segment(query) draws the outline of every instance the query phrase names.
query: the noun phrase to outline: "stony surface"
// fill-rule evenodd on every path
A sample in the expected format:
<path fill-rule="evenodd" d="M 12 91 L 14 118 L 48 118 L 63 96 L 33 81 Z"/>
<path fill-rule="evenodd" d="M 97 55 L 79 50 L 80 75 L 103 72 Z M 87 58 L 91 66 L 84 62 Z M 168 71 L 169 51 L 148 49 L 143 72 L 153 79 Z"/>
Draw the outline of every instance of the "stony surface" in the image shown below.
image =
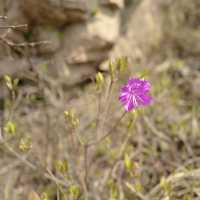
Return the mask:
<path fill-rule="evenodd" d="M 52 65 L 48 68 L 55 68 L 52 76 L 60 74 L 66 74 L 66 72 L 70 74 L 66 82 L 67 85 L 75 84 L 84 80 L 96 72 L 101 62 L 107 59 L 112 48 L 120 35 L 120 14 L 124 5 L 123 0 L 115 1 L 109 1 L 93 0 L 87 1 L 83 0 L 73 1 L 64 1 L 46 0 L 42 1 L 38 0 L 24 0 L 20 1 L 10 1 L 9 5 L 5 5 L 7 11 L 8 19 L 0 24 L 3 25 L 16 25 L 27 24 L 29 28 L 27 30 L 17 29 L 10 29 L 8 35 L 5 30 L 1 30 L 1 34 L 2 36 L 6 34 L 5 40 L 15 45 L 16 44 L 26 44 L 27 42 L 31 42 L 35 43 L 30 47 L 8 46 L 4 43 L 1 47 L 0 54 L 4 61 L 9 60 L 8 64 L 16 59 L 21 60 L 25 57 L 24 62 L 26 66 L 16 70 L 11 67 L 5 68 L 2 71 L 1 75 L 9 73 L 13 75 L 19 72 L 23 69 L 27 69 L 28 65 L 27 58 L 32 62 L 36 60 L 42 63 L 48 59 L 47 65 Z M 37 44 L 44 41 L 49 41 L 49 44 Z M 57 71 L 60 73 L 55 73 Z"/>
<path fill-rule="evenodd" d="M 52 1 L 46 0 L 42 1 L 38 0 L 24 0 L 22 1 L 21 2 L 21 6 L 22 10 L 32 23 L 39 24 L 45 24 L 57 26 L 62 26 L 66 24 L 77 22 L 84 21 L 86 20 L 87 12 L 86 1 L 75 1 L 73 4 L 73 1 L 63 1 Z"/>
<path fill-rule="evenodd" d="M 195 41 L 200 41 L 200 33 L 198 28 L 200 19 L 199 11 L 200 7 L 200 2 L 197 0 L 192 0 L 188 6 L 187 0 L 178 1 L 168 0 L 170 1 L 154 0 L 144 0 L 136 7 L 130 7 L 129 12 L 126 17 L 126 33 L 118 40 L 117 44 L 111 54 L 112 58 L 124 55 L 129 57 L 131 63 L 137 65 L 146 64 L 152 62 L 152 60 L 158 62 L 171 57 L 177 57 L 181 59 L 186 59 L 192 56 L 196 59 L 200 53 L 200 44 Z"/>
<path fill-rule="evenodd" d="M 107 65 L 106 59 L 122 56 L 128 56 L 131 64 L 138 65 L 145 65 L 155 61 L 160 62 L 169 57 L 186 58 L 192 56 L 196 60 L 200 52 L 200 44 L 195 41 L 200 41 L 200 36 L 198 27 L 200 19 L 199 12 L 194 11 L 200 6 L 198 0 L 192 0 L 190 6 L 186 6 L 187 0 L 178 1 L 144 0 L 137 4 L 126 3 L 122 0 L 93 0 L 87 1 L 83 0 L 71 1 L 70 0 L 64 1 L 46 0 L 42 1 L 36 0 L 24 0 L 20 1 L 10 1 L 5 10 L 7 10 L 8 20 L 0 23 L 6 25 L 29 24 L 28 30 L 16 29 L 9 30 L 5 38 L 14 44 L 19 44 L 29 42 L 34 42 L 49 41 L 49 44 L 35 45 L 31 46 L 28 50 L 24 47 L 10 48 L 5 43 L 1 43 L 0 56 L 4 60 L 12 57 L 16 58 L 30 57 L 31 60 L 51 60 L 51 66 L 63 74 L 60 65 L 65 67 L 70 74 L 70 78 L 77 84 L 78 80 L 82 82 L 82 75 L 77 75 L 77 73 L 91 75 L 99 68 L 107 71 Z M 126 17 L 121 22 L 121 12 L 125 13 Z M 7 30 L 0 30 L 1 35 L 4 36 Z M 71 86 L 73 82 L 69 81 Z"/>

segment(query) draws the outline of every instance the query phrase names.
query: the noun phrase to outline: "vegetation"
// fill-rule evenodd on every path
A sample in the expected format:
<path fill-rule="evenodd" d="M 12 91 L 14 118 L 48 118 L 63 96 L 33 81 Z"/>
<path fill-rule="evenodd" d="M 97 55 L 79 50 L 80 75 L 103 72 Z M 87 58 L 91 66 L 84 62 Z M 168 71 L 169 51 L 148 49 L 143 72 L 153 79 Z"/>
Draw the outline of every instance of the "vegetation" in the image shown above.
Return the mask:
<path fill-rule="evenodd" d="M 0 117 L 1 121 L 0 142 L 0 199 L 5 200 L 100 200 L 198 200 L 200 196 L 200 157 L 199 153 L 200 145 L 200 108 L 199 104 L 200 96 L 199 88 L 200 84 L 200 72 L 198 67 L 194 67 L 196 53 L 191 53 L 192 61 L 187 59 L 191 56 L 183 49 L 184 53 L 179 56 L 163 55 L 166 53 L 160 52 L 161 57 L 166 57 L 160 63 L 153 62 L 153 68 L 148 66 L 135 69 L 131 64 L 129 57 L 121 56 L 113 60 L 108 58 L 106 71 L 99 70 L 84 82 L 70 86 L 64 84 L 66 80 L 64 76 L 53 77 L 49 75 L 50 64 L 39 65 L 40 70 L 34 70 L 34 66 L 30 61 L 29 54 L 21 54 L 30 65 L 30 73 L 22 76 L 5 74 L 0 81 L 1 87 Z M 140 84 L 140 80 L 148 80 L 151 87 L 150 94 L 153 101 L 143 108 L 132 105 L 126 110 L 119 100 L 121 89 L 130 78 L 135 78 Z M 0 40 L 13 52 L 30 52 L 33 47 L 38 47 L 49 44 L 49 41 L 43 41 L 19 43 L 12 43 L 4 36 L 0 36 Z M 21 28 L 21 25 L 3 27 L 7 30 Z M 176 51 L 176 47 L 167 47 L 167 53 Z M 143 88 L 143 95 L 147 91 Z M 126 1 L 129 6 L 131 1 Z M 159 47 L 155 47 L 157 53 Z M 0 20 L 6 18 L 2 16 Z M 169 38 L 174 38 L 171 34 Z M 176 41 L 180 42 L 180 37 Z"/>

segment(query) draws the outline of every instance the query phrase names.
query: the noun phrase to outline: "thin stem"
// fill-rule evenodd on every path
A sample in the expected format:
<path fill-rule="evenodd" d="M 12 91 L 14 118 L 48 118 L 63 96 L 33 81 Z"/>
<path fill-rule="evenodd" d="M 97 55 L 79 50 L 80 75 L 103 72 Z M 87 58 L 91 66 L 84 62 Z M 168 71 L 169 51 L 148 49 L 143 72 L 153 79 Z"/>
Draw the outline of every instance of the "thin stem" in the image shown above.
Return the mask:
<path fill-rule="evenodd" d="M 57 189 L 57 200 L 60 200 L 60 192 L 58 186 Z"/>
<path fill-rule="evenodd" d="M 141 200 L 150 200 L 148 198 L 141 193 L 135 190 L 135 189 L 129 182 L 125 182 L 125 184 L 127 187 L 128 188 L 129 188 L 131 192 L 132 192 Z"/>
<path fill-rule="evenodd" d="M 78 176 L 81 182 L 82 186 L 84 192 L 86 197 L 88 197 L 89 186 L 88 183 L 88 146 L 89 145 L 85 144 L 83 146 L 83 158 L 84 156 L 83 160 L 84 164 L 83 162 L 84 173 L 82 177 L 82 174 L 79 175 L 78 173 Z M 78 199 L 81 197 L 77 198 Z"/>
<path fill-rule="evenodd" d="M 3 37 L 0 37 L 0 40 L 6 44 L 7 45 L 11 47 L 33 47 L 44 44 L 48 44 L 52 43 L 48 41 L 31 42 L 27 42 L 29 43 L 26 42 L 22 43 L 14 43 L 8 40 Z"/>
<path fill-rule="evenodd" d="M 101 106 L 101 98 L 102 94 L 101 96 L 102 92 L 101 91 L 98 95 L 98 109 L 97 113 L 96 126 L 96 134 L 98 139 L 99 135 L 99 130 L 100 120 Z"/>
<path fill-rule="evenodd" d="M 27 24 L 24 24 L 20 25 L 12 25 L 4 26 L 0 26 L 0 29 L 17 29 L 22 28 L 26 28 L 29 26 Z"/>
<path fill-rule="evenodd" d="M 11 153 L 16 157 L 22 162 L 26 164 L 27 166 L 33 170 L 36 170 L 38 168 L 26 159 L 22 157 L 21 156 L 21 155 L 17 153 L 17 152 L 13 150 L 13 148 L 9 146 L 6 142 L 3 142 L 3 145 L 7 148 L 10 153 Z"/>
<path fill-rule="evenodd" d="M 130 139 L 131 135 L 130 133 L 130 129 L 128 127 L 125 133 L 128 135 L 125 138 L 124 136 L 124 141 L 123 141 L 121 146 L 119 148 L 120 150 L 118 155 L 116 159 L 113 163 L 110 169 L 109 170 L 106 180 L 104 182 L 104 183 L 108 181 L 107 180 L 109 180 L 111 176 L 114 169 L 118 162 L 120 162 L 120 161 L 126 150 L 126 148 Z M 131 123 L 135 122 L 135 118 L 133 118 Z M 107 185 L 104 185 L 102 189 L 101 187 L 101 191 L 103 191 L 103 188 Z M 137 154 L 136 152 L 135 156 Z"/>
<path fill-rule="evenodd" d="M 1 141 L 1 145 L 2 143 L 8 150 L 13 155 L 18 159 L 32 170 L 34 170 L 34 171 L 38 169 L 38 167 L 29 161 L 25 158 L 23 157 L 15 151 L 14 150 L 13 148 L 8 145 L 6 141 Z M 62 180 L 57 178 L 58 177 L 56 177 L 51 173 L 49 173 L 49 171 L 44 169 L 44 171 L 42 170 L 38 172 L 46 178 L 53 181 L 57 184 L 59 184 L 65 187 L 69 187 L 69 184 Z"/>
<path fill-rule="evenodd" d="M 85 188 L 86 193 L 88 193 L 89 186 L 88 185 L 88 145 L 84 145 L 84 166 L 85 172 L 84 176 Z"/>
<path fill-rule="evenodd" d="M 121 117 L 120 117 L 109 131 L 109 132 L 100 138 L 99 140 L 92 143 L 88 144 L 88 147 L 90 147 L 94 145 L 97 145 L 107 138 L 108 136 L 112 134 L 115 129 L 116 129 L 120 122 L 123 118 L 125 116 L 126 112 L 124 112 Z"/>
<path fill-rule="evenodd" d="M 104 129 L 105 121 L 107 118 L 107 117 L 109 110 L 111 100 L 110 102 L 110 100 L 112 92 L 112 89 L 114 82 L 112 78 L 108 89 L 108 90 L 107 94 L 105 100 L 106 98 L 106 104 L 107 106 L 106 107 L 103 115 L 104 115 L 101 127 L 103 128 L 101 129 Z"/>

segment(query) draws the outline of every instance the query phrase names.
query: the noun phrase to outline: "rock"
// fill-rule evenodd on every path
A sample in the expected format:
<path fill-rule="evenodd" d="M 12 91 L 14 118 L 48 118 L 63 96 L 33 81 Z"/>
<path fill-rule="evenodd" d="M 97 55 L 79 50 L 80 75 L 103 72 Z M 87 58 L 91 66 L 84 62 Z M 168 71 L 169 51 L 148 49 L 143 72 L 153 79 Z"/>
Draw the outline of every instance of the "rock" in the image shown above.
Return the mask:
<path fill-rule="evenodd" d="M 51 26 L 46 27 L 42 26 L 38 26 L 34 29 L 33 34 L 36 41 L 45 41 L 49 42 L 49 43 L 37 46 L 38 54 L 44 55 L 42 54 L 50 54 L 54 53 L 59 50 L 61 46 L 60 35 L 61 35 L 58 30 L 54 27 L 49 27 Z"/>
<path fill-rule="evenodd" d="M 154 51 L 155 53 L 156 48 L 159 48 L 160 43 L 162 39 L 162 35 L 161 24 L 160 18 L 154 13 L 158 13 L 157 5 L 148 0 L 144 0 L 137 8 L 133 7 L 127 17 L 128 20 L 126 25 L 127 29 L 125 35 L 120 38 L 114 50 L 111 54 L 111 57 L 116 58 L 114 57 L 127 56 L 130 58 L 130 62 L 133 63 L 137 63 L 142 61 L 146 58 L 146 54 L 147 55 Z M 135 9 L 135 11 L 132 10 Z"/>
<path fill-rule="evenodd" d="M 96 73 L 96 69 L 90 65 L 86 64 L 82 64 L 80 65 L 76 65 L 69 67 L 69 71 L 67 71 L 66 75 L 66 80 L 65 85 L 70 86 L 71 86 L 82 83 L 87 80 L 92 78 L 95 73 Z"/>
<path fill-rule="evenodd" d="M 3 44 L 0 43 L 0 59 L 2 59 L 7 56 L 9 55 L 9 50 L 7 46 Z"/>
<path fill-rule="evenodd" d="M 93 11 L 98 9 L 99 5 L 99 0 L 87 0 L 86 3 L 89 10 L 90 11 L 92 11 L 93 13 Z"/>
<path fill-rule="evenodd" d="M 200 41 L 200 30 L 196 27 L 200 27 L 200 1 L 196 0 L 191 0 L 189 4 L 187 0 L 184 0 L 180 1 L 171 1 L 167 4 L 161 4 L 161 8 L 165 9 L 169 9 L 167 14 L 162 16 L 162 26 L 164 37 L 164 38 L 168 38 L 170 45 L 170 49 L 174 50 L 174 54 L 179 54 L 177 55 L 181 57 L 196 56 L 200 55 L 200 44 L 196 41 Z M 166 27 L 168 26 L 169 28 Z"/>
<path fill-rule="evenodd" d="M 133 6 L 130 10 L 127 17 L 126 28 L 127 26 L 126 32 L 118 41 L 114 49 L 111 54 L 112 59 L 113 58 L 121 56 L 128 56 L 131 64 L 136 65 L 142 65 L 142 62 L 145 66 L 150 61 L 160 62 L 163 58 L 173 57 L 186 58 L 184 57 L 196 56 L 200 54 L 200 44 L 196 41 L 199 41 L 200 39 L 199 29 L 197 29 L 198 24 L 200 20 L 200 15 L 198 11 L 200 8 L 200 2 L 197 0 L 192 0 L 189 4 L 187 0 L 175 1 L 170 0 L 166 1 L 158 0 L 144 0 L 135 7 Z"/>
<path fill-rule="evenodd" d="M 103 10 L 102 12 L 98 14 L 95 18 L 90 20 L 86 23 L 72 25 L 65 30 L 63 38 L 64 38 L 63 44 L 64 48 L 63 53 L 66 60 L 68 64 L 93 63 L 99 63 L 108 57 L 109 52 L 116 40 L 119 35 L 119 13 L 111 13 L 107 10 Z M 106 31 L 109 30 L 109 34 L 108 31 Z"/>
<path fill-rule="evenodd" d="M 0 78 L 1 78 L 5 75 L 16 76 L 16 74 L 21 74 L 19 73 L 25 70 L 28 69 L 27 65 L 27 61 L 24 59 L 5 58 L 1 60 L 0 65 Z"/>
<path fill-rule="evenodd" d="M 27 16 L 30 22 L 37 24 L 47 25 L 62 26 L 66 24 L 78 22 L 83 21 L 85 21 L 87 17 L 87 10 L 86 3 L 83 1 L 77 1 L 73 3 L 73 1 L 62 1 L 42 0 L 44 1 L 36 0 L 21 0 L 21 6 L 25 15 Z"/>
<path fill-rule="evenodd" d="M 112 8 L 120 8 L 120 9 L 124 8 L 124 0 L 100 0 L 100 5 L 108 6 Z"/>
<path fill-rule="evenodd" d="M 42 1 L 36 0 L 22 0 L 20 1 L 12 2 L 11 6 L 9 9 L 10 23 L 18 24 L 15 20 L 19 19 L 20 23 L 28 23 L 29 27 L 28 32 L 18 31 L 12 31 L 8 36 L 9 40 L 15 43 L 23 43 L 29 41 L 35 42 L 48 41 L 51 43 L 45 44 L 37 45 L 28 49 L 30 58 L 38 61 L 34 65 L 34 69 L 40 69 L 40 65 L 48 66 L 48 75 L 56 78 L 61 77 L 66 75 L 67 79 L 66 84 L 75 84 L 83 81 L 95 73 L 100 63 L 108 58 L 110 51 L 120 34 L 120 13 L 118 8 L 122 8 L 123 2 L 122 0 L 111 0 L 105 1 L 95 0 L 83 1 L 85 0 L 74 1 L 64 0 L 66 1 L 46 0 Z M 15 61 L 8 61 L 14 64 L 8 64 L 12 66 L 18 65 L 23 68 L 10 69 L 2 70 L 3 73 L 9 73 L 14 74 L 23 72 L 24 68 L 28 68 L 28 63 L 27 63 L 18 59 Z M 4 47 L 2 54 L 2 58 L 10 55 L 9 47 Z M 92 15 L 92 11 L 96 10 L 98 8 L 98 12 Z M 91 13 L 91 17 L 87 18 L 89 10 Z M 23 53 L 24 49 L 23 48 L 19 50 Z M 6 48 L 8 52 L 4 53 Z M 18 57 L 23 56 L 20 53 Z"/>
<path fill-rule="evenodd" d="M 198 73 L 197 75 L 198 77 L 194 79 L 193 78 L 192 86 L 193 88 L 192 89 L 193 95 L 199 99 L 200 99 L 200 89 L 199 91 L 200 85 L 200 76 Z"/>
<path fill-rule="evenodd" d="M 95 74 L 96 70 L 93 66 L 93 69 L 90 64 L 85 64 L 67 65 L 65 61 L 63 59 L 60 55 L 60 54 L 55 56 L 51 59 L 40 59 L 32 57 L 30 59 L 32 63 L 34 68 L 32 72 L 30 71 L 30 67 L 29 62 L 25 59 L 15 59 L 7 58 L 3 60 L 1 60 L 0 65 L 0 80 L 2 79 L 4 75 L 9 75 L 12 77 L 17 77 L 22 79 L 24 78 L 32 80 L 32 78 L 36 78 L 37 74 L 39 74 L 41 79 L 46 79 L 48 76 L 48 78 L 56 80 L 57 82 L 67 86 L 71 86 L 77 84 L 78 84 L 89 78 L 94 74 Z"/>
<path fill-rule="evenodd" d="M 11 1 L 10 0 L 8 9 L 7 13 L 7 17 L 8 17 L 6 21 L 8 24 L 12 25 L 27 24 L 27 19 L 23 13 L 21 9 L 20 1 Z"/>
<path fill-rule="evenodd" d="M 88 21 L 87 27 L 89 32 L 92 36 L 96 36 L 106 41 L 106 42 L 114 44 L 116 41 L 119 35 L 120 27 L 120 13 L 116 11 L 111 11 L 110 9 L 102 8 L 97 14 L 93 20 Z"/>

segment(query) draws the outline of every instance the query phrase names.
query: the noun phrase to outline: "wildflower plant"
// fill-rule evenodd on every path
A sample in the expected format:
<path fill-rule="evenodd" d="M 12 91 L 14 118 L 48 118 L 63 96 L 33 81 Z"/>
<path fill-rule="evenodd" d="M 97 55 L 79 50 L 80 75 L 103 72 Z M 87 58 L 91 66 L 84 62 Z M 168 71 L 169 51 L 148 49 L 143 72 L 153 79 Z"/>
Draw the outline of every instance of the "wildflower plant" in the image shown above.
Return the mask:
<path fill-rule="evenodd" d="M 47 178 L 56 184 L 56 192 L 58 196 L 64 198 L 67 196 L 72 199 L 92 199 L 96 195 L 106 188 L 109 183 L 113 183 L 108 188 L 108 193 L 103 194 L 104 198 L 118 199 L 120 195 L 120 187 L 113 177 L 110 175 L 105 179 L 101 190 L 94 187 L 95 181 L 101 184 L 101 177 L 105 173 L 103 169 L 94 170 L 95 160 L 98 159 L 98 154 L 107 155 L 110 170 L 113 170 L 112 166 L 120 160 L 122 160 L 124 170 L 130 178 L 136 177 L 136 164 L 130 156 L 128 151 L 129 147 L 129 141 L 132 135 L 134 128 L 134 124 L 136 117 L 136 113 L 127 113 L 141 107 L 149 105 L 152 101 L 150 94 L 151 85 L 150 82 L 141 78 L 129 78 L 128 82 L 119 89 L 117 81 L 120 81 L 120 76 L 125 73 L 128 67 L 128 61 L 125 56 L 109 63 L 109 70 L 108 74 L 100 72 L 96 73 L 94 87 L 96 99 L 93 104 L 97 104 L 96 116 L 86 125 L 82 125 L 82 119 L 71 106 L 64 111 L 64 123 L 65 135 L 59 136 L 66 143 L 64 148 L 60 145 L 60 152 L 52 163 L 52 169 L 43 164 L 39 167 L 28 160 L 21 159 L 24 163 L 32 169 L 40 171 L 44 178 Z M 25 137 L 21 139 L 18 147 L 21 151 L 17 153 L 6 143 L 6 147 L 10 149 L 13 153 L 18 158 L 30 150 L 34 149 L 34 143 L 31 142 L 34 138 Z M 18 131 L 11 121 L 7 121 L 4 131 L 13 134 Z M 15 89 L 17 84 L 13 82 L 11 77 L 6 77 L 5 81 L 9 90 Z M 125 132 L 120 136 L 121 140 L 113 142 L 113 139 L 123 125 Z M 44 113 L 48 126 L 49 120 L 49 113 Z M 123 109 L 117 108 L 115 112 L 112 109 L 113 105 L 118 105 Z M 50 134 L 51 130 L 47 129 L 46 138 L 51 138 Z M 119 99 L 116 97 L 112 99 L 117 88 Z M 87 116 L 87 108 L 85 108 L 83 114 Z M 113 114 L 115 117 L 111 118 L 109 116 Z M 116 146 L 109 150 L 112 145 Z M 123 106 L 123 108 L 119 103 L 119 100 Z M 47 140 L 47 144 L 51 142 Z M 92 133 L 91 138 L 89 133 Z M 127 119 L 124 118 L 128 115 Z M 132 184 L 127 182 L 126 184 Z"/>

